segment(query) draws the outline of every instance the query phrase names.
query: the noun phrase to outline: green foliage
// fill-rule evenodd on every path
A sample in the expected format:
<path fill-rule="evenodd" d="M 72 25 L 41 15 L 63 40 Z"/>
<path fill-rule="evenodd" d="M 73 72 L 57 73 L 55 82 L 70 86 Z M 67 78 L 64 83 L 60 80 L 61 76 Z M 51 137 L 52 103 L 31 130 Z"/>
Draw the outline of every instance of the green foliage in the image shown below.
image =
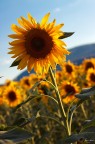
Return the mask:
<path fill-rule="evenodd" d="M 16 61 L 18 60 L 14 60 L 10 67 L 12 67 L 17 66 L 20 62 L 21 60 Z"/>
<path fill-rule="evenodd" d="M 75 33 L 73 32 L 64 32 L 62 36 L 59 37 L 59 39 L 63 39 L 71 36 Z"/>
<path fill-rule="evenodd" d="M 6 132 L 5 132 L 2 134 L 0 134 L 0 139 L 3 140 L 10 140 L 17 143 L 18 142 L 20 142 L 31 137 L 32 137 L 33 134 L 25 130 L 18 127 L 16 128 L 15 128 Z"/>
<path fill-rule="evenodd" d="M 94 95 L 95 93 L 95 86 L 94 86 L 90 88 L 83 89 L 80 94 L 76 94 L 75 97 L 76 97 L 83 100 L 84 98 L 84 100 L 89 98 L 89 97 Z"/>
<path fill-rule="evenodd" d="M 59 94 L 57 86 L 54 80 L 53 84 L 48 80 L 43 80 L 45 79 L 38 81 L 32 88 L 27 91 L 27 96 L 26 100 L 21 103 L 16 107 L 13 109 L 9 109 L 11 118 L 8 121 L 8 116 L 4 117 L 5 118 L 1 117 L 1 120 L 4 121 L 6 120 L 7 125 L 5 127 L 1 127 L 4 125 L 0 125 L 0 127 L 3 132 L 4 133 L 0 134 L 0 139 L 3 141 L 10 140 L 15 143 L 23 144 L 27 143 L 28 144 L 34 143 L 33 144 L 63 144 L 69 144 L 77 142 L 85 144 L 90 142 L 95 141 L 95 118 L 91 119 L 92 116 L 90 112 L 90 109 L 86 109 L 92 104 L 90 103 L 95 101 L 95 100 L 91 101 L 94 97 L 95 91 L 95 86 L 89 88 L 83 89 L 82 89 L 80 93 L 75 95 L 75 100 L 68 105 L 63 104 L 63 102 L 61 103 L 64 107 L 63 106 L 64 110 L 65 113 L 60 113 L 63 111 L 60 111 L 61 107 L 60 107 L 59 103 L 61 99 L 58 99 Z M 41 94 L 39 92 L 39 87 L 41 87 L 41 83 L 42 81 L 46 81 L 51 86 L 50 89 L 44 87 L 45 93 Z M 85 116 L 81 108 L 82 105 L 84 105 L 88 117 L 88 112 L 89 114 L 89 120 L 85 120 Z M 44 95 L 44 98 L 48 98 L 48 102 L 46 103 L 45 103 L 41 100 Z M 5 111 L 2 115 L 6 115 L 8 111 L 6 112 L 6 107 L 5 110 L 3 108 L 3 111 Z M 69 98 L 69 95 L 65 96 Z M 76 99 L 78 99 L 77 101 L 76 103 Z M 63 116 L 64 114 L 64 118 L 63 120 Z M 57 98 L 56 96 L 57 93 Z"/>
<path fill-rule="evenodd" d="M 65 139 L 64 142 L 65 144 L 69 144 L 80 141 L 86 141 L 84 140 L 88 141 L 92 141 L 95 140 L 95 132 L 82 132 L 84 133 L 74 134 Z"/>

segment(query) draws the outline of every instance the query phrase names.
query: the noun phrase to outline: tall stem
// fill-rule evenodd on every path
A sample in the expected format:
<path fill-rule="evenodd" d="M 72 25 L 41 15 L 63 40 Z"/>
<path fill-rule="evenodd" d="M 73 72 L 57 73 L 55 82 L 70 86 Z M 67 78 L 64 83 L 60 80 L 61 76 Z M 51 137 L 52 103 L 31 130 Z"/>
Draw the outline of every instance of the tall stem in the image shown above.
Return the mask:
<path fill-rule="evenodd" d="M 64 120 L 64 124 L 66 120 L 66 115 L 62 101 L 60 95 L 56 81 L 56 79 L 55 79 L 53 71 L 51 65 L 49 69 L 49 70 L 51 78 L 53 84 L 56 88 L 56 91 L 55 91 L 57 98 L 59 106 L 60 111 L 62 118 Z"/>

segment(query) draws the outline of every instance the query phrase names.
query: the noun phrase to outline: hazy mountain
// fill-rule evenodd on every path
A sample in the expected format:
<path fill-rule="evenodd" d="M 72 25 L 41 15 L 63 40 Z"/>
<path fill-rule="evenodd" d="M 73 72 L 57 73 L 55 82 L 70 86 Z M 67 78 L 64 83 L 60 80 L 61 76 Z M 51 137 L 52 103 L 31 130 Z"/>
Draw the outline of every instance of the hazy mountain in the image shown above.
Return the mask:
<path fill-rule="evenodd" d="M 77 64 L 79 64 L 86 58 L 88 58 L 95 57 L 95 44 L 86 44 L 88 45 L 84 45 L 73 48 L 69 50 L 71 53 L 71 54 L 67 56 L 67 60 L 69 60 Z"/>
<path fill-rule="evenodd" d="M 80 64 L 85 58 L 88 58 L 95 57 L 95 44 L 86 44 L 88 45 L 84 45 L 76 47 L 75 47 L 69 50 L 71 53 L 71 54 L 67 56 L 67 60 L 69 60 L 76 64 Z M 29 75 L 27 71 L 25 71 L 20 74 L 20 75 L 15 78 L 16 81 L 17 79 L 17 81 L 21 79 L 22 77 L 27 76 Z M 35 72 L 33 70 L 32 69 L 31 73 Z M 58 68 L 59 70 L 59 67 Z"/>

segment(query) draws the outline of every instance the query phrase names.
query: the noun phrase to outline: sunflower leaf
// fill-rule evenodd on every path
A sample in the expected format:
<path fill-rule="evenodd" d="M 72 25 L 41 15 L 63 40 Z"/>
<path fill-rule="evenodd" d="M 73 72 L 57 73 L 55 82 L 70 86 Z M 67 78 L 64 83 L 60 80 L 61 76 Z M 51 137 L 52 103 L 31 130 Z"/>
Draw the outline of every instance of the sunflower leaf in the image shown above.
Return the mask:
<path fill-rule="evenodd" d="M 11 64 L 10 68 L 11 67 L 17 66 L 20 62 L 21 60 L 16 61 L 16 60 Z"/>
<path fill-rule="evenodd" d="M 26 139 L 31 138 L 33 134 L 25 130 L 18 127 L 16 128 L 15 128 L 6 132 L 5 132 L 2 134 L 0 134 L 0 139 L 3 140 L 10 140 L 16 143 L 19 142 L 20 142 Z"/>
<path fill-rule="evenodd" d="M 66 138 L 64 141 L 65 144 L 70 144 L 76 142 L 81 141 L 84 140 L 82 141 L 87 140 L 91 140 L 89 141 L 93 140 L 94 142 L 95 138 L 95 132 L 82 132 L 84 133 L 74 134 Z"/>
<path fill-rule="evenodd" d="M 69 114 L 69 120 L 71 120 L 72 116 L 76 110 L 86 99 L 82 99 L 80 100 L 79 100 L 77 104 L 72 107 L 71 108 Z"/>
<path fill-rule="evenodd" d="M 81 99 L 88 99 L 90 96 L 95 95 L 95 86 L 92 87 L 81 91 L 83 92 L 79 93 L 81 94 L 76 94 L 75 97 Z"/>
<path fill-rule="evenodd" d="M 75 33 L 73 32 L 64 32 L 63 35 L 60 36 L 59 39 L 63 39 L 71 36 Z"/>
<path fill-rule="evenodd" d="M 82 130 L 80 131 L 85 131 L 86 130 L 87 132 L 87 129 L 93 127 L 94 129 L 94 133 L 95 131 L 95 118 L 91 120 L 87 120 L 86 123 L 85 125 L 84 123 Z"/>

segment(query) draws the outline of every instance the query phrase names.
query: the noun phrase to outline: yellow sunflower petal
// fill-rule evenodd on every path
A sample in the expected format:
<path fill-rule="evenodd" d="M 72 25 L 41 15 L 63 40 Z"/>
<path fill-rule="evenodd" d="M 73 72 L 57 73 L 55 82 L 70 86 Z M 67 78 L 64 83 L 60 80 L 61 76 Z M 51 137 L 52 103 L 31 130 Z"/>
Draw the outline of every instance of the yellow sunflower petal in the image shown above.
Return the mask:
<path fill-rule="evenodd" d="M 39 61 L 37 59 L 35 63 L 34 69 L 37 73 L 38 70 L 38 74 L 42 74 L 42 67 Z"/>
<path fill-rule="evenodd" d="M 42 19 L 40 24 L 43 28 L 45 26 L 49 18 L 50 14 L 51 13 L 47 13 Z"/>
<path fill-rule="evenodd" d="M 17 19 L 19 24 L 27 30 L 31 29 L 30 28 L 27 24 L 20 19 Z"/>
<path fill-rule="evenodd" d="M 50 23 L 46 25 L 46 31 L 49 32 L 50 32 L 50 30 L 54 27 L 56 20 L 54 18 L 53 22 Z"/>
<path fill-rule="evenodd" d="M 10 35 L 7 36 L 14 39 L 23 39 L 24 37 L 24 35 L 20 34 L 12 34 Z"/>
<path fill-rule="evenodd" d="M 26 32 L 26 30 L 14 24 L 12 24 L 11 27 L 11 29 L 15 32 L 19 34 L 25 34 Z"/>
<path fill-rule="evenodd" d="M 61 46 L 66 46 L 65 42 L 59 39 L 54 39 L 55 43 L 60 47 Z"/>
<path fill-rule="evenodd" d="M 49 32 L 52 33 L 55 31 L 55 32 L 59 31 L 60 28 L 63 27 L 64 24 L 60 24 L 56 26 L 52 28 L 53 29 Z"/>
<path fill-rule="evenodd" d="M 16 61 L 23 59 L 23 58 L 26 54 L 27 53 L 22 53 L 22 54 L 18 56 L 15 60 Z"/>
<path fill-rule="evenodd" d="M 25 50 L 23 53 L 20 54 L 24 56 L 23 57 L 27 54 Z M 15 54 L 11 57 L 14 58 L 15 58 L 19 55 L 17 54 Z"/>
<path fill-rule="evenodd" d="M 28 72 L 30 72 L 34 65 L 35 60 L 32 58 L 30 58 L 28 62 L 27 67 Z"/>
<path fill-rule="evenodd" d="M 13 50 L 17 49 L 15 50 L 24 49 L 25 49 L 25 46 L 14 46 L 7 49 Z"/>
<path fill-rule="evenodd" d="M 21 70 L 27 66 L 27 62 L 28 62 L 30 56 L 28 55 L 26 55 L 20 62 L 17 68 Z"/>
<path fill-rule="evenodd" d="M 7 53 L 10 54 L 19 54 L 25 51 L 25 49 L 20 49 L 16 50 L 17 49 L 13 50 Z"/>
<path fill-rule="evenodd" d="M 21 18 L 25 25 L 27 25 L 27 27 L 31 28 L 29 29 L 33 28 L 33 24 L 29 21 L 23 17 L 21 17 Z"/>
<path fill-rule="evenodd" d="M 23 39 L 19 39 L 21 40 L 15 40 L 9 43 L 9 44 L 13 46 L 18 45 L 25 42 L 25 40 Z"/>
<path fill-rule="evenodd" d="M 28 18 L 31 23 L 35 26 L 36 24 L 36 20 L 32 17 L 30 13 L 28 13 Z"/>

